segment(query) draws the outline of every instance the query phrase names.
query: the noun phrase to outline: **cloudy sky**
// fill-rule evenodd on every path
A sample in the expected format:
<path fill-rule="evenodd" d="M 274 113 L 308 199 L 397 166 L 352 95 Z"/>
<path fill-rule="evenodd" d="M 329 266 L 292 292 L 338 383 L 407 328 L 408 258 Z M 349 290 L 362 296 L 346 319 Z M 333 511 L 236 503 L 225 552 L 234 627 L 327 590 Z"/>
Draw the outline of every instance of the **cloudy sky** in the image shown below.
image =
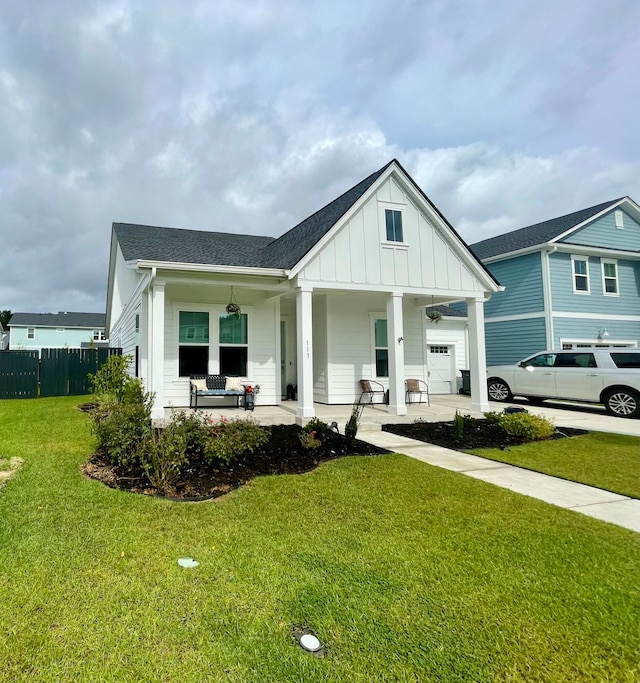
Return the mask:
<path fill-rule="evenodd" d="M 640 2 L 634 0 L 339 0 L 0 0 L 0 308 L 16 311 L 104 311 L 110 231 L 113 221 L 277 236 L 396 156 L 468 243 L 625 195 L 640 201 Z"/>

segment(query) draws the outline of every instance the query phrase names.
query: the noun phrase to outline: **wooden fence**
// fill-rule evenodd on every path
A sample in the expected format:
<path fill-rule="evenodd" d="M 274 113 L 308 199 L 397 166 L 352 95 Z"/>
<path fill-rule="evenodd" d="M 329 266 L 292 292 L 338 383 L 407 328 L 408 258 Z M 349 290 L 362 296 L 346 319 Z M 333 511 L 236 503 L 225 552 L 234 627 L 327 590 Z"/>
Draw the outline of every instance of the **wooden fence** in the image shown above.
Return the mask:
<path fill-rule="evenodd" d="M 39 351 L 0 351 L 0 398 L 32 398 L 50 396 L 83 395 L 90 393 L 89 375 L 95 373 L 112 354 L 120 355 L 122 350 L 114 348 L 84 349 L 71 349 L 50 348 Z"/>

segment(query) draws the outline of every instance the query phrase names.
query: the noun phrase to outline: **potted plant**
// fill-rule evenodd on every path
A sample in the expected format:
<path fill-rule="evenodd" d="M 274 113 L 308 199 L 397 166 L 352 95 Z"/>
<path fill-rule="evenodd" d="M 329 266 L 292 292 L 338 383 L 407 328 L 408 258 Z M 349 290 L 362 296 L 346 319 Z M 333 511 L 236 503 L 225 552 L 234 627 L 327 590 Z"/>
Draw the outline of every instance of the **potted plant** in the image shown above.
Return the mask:
<path fill-rule="evenodd" d="M 228 314 L 235 315 L 239 315 L 241 311 L 240 307 L 237 303 L 233 302 L 230 302 L 226 307 L 226 311 Z"/>
<path fill-rule="evenodd" d="M 428 312 L 427 316 L 432 323 L 438 323 L 442 318 L 443 317 L 441 312 L 436 310 L 435 310 Z"/>

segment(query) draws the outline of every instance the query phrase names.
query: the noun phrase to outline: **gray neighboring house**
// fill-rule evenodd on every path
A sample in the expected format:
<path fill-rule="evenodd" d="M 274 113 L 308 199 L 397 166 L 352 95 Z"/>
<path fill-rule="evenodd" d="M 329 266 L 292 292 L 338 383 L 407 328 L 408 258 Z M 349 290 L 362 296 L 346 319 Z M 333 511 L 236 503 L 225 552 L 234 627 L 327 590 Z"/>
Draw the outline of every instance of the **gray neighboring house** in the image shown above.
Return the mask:
<path fill-rule="evenodd" d="M 13 350 L 39 350 L 43 348 L 74 348 L 107 347 L 108 343 L 105 334 L 105 313 L 67 312 L 57 313 L 14 313 L 9 322 L 9 340 L 8 349 Z"/>

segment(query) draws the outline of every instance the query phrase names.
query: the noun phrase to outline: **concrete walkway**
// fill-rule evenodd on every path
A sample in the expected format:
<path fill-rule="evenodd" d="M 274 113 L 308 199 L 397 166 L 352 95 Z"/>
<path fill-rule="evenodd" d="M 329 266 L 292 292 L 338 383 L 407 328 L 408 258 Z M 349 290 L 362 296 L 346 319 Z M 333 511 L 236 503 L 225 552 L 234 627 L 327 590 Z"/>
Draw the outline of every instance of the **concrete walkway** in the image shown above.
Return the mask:
<path fill-rule="evenodd" d="M 381 431 L 368 431 L 358 436 L 374 445 L 456 472 L 535 498 L 560 507 L 572 510 L 640 533 L 640 500 L 630 498 L 603 490 L 475 456 Z"/>

